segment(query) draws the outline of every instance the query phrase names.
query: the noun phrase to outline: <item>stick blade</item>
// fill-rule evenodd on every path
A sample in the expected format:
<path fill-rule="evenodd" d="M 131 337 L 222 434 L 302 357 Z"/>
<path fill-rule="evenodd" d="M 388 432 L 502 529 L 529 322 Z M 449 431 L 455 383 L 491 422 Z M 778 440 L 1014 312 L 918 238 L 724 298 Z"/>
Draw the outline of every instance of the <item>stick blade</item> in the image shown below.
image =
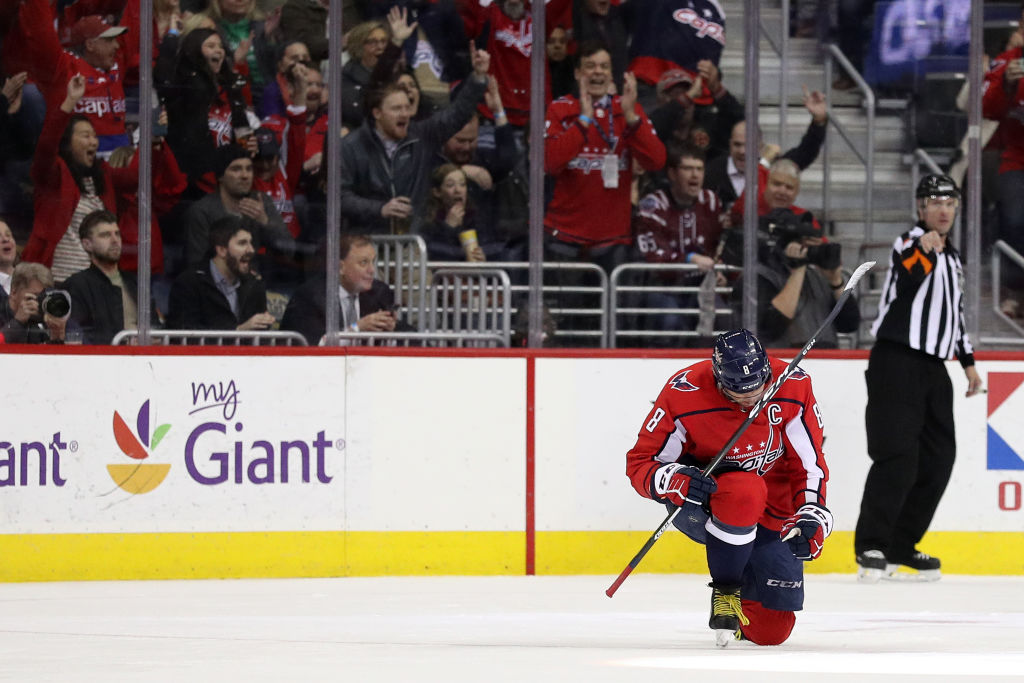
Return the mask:
<path fill-rule="evenodd" d="M 874 261 L 869 261 L 860 265 L 851 275 L 843 291 L 852 290 L 863 276 L 865 274 L 875 266 L 876 262 Z"/>

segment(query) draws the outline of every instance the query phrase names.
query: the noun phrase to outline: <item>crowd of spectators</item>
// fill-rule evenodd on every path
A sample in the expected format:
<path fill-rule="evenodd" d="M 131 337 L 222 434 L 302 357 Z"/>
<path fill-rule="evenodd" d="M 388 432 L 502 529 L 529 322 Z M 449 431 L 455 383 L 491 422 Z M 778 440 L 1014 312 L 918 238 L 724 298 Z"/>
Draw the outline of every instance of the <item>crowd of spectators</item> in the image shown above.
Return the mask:
<path fill-rule="evenodd" d="M 531 83 L 532 8 L 526 0 L 346 1 L 341 40 L 328 39 L 327 0 L 16 0 L 0 11 L 3 86 L 0 92 L 0 215 L 0 304 L 8 311 L 15 238 L 21 261 L 42 264 L 56 284 L 73 282 L 71 322 L 85 329 L 84 340 L 109 342 L 119 325 L 128 330 L 136 321 L 133 298 L 125 295 L 118 313 L 98 315 L 94 299 L 117 304 L 107 286 L 129 287 L 138 266 L 137 145 L 153 145 L 151 255 L 157 324 L 179 329 L 279 329 L 282 321 L 267 312 L 268 295 L 299 299 L 286 315 L 315 344 L 323 334 L 308 320 L 322 303 L 309 289 L 323 284 L 328 92 L 324 76 L 329 49 L 343 49 L 340 200 L 343 236 L 420 234 L 433 261 L 511 262 L 527 259 L 530 87 L 545 88 L 545 261 L 596 264 L 608 274 L 622 263 L 676 263 L 697 266 L 680 276 L 658 275 L 653 281 L 695 286 L 725 284 L 712 266 L 728 262 L 742 218 L 746 130 L 743 107 L 719 70 L 726 29 L 720 3 L 710 0 L 549 0 L 546 5 L 547 80 Z M 820 92 L 804 92 L 809 126 L 799 145 L 785 152 L 758 137 L 758 205 L 763 224 L 809 214 L 796 204 L 799 172 L 815 161 L 825 135 L 828 106 Z M 798 268 L 821 271 L 800 279 L 827 289 L 843 277 L 837 263 L 805 261 Z M 139 93 L 140 40 L 152 41 L 154 93 Z M 778 343 L 802 343 L 799 332 L 782 333 L 796 304 L 773 306 Z M 665 315 L 648 326 L 664 331 L 696 329 L 699 318 Z M 793 254 L 828 241 L 812 215 L 813 235 L 794 236 Z M 1021 74 L 1010 58 L 990 73 L 1010 90 Z M 645 303 L 653 307 L 693 307 L 692 296 L 664 294 Z M 152 116 L 154 140 L 138 141 L 137 121 Z M 140 2 L 153 2 L 153 25 L 139 30 Z M 374 245 L 358 241 L 349 247 L 360 253 Z M 550 306 L 572 307 L 568 295 Z M 31 192 L 31 203 L 19 202 L 18 193 Z"/>

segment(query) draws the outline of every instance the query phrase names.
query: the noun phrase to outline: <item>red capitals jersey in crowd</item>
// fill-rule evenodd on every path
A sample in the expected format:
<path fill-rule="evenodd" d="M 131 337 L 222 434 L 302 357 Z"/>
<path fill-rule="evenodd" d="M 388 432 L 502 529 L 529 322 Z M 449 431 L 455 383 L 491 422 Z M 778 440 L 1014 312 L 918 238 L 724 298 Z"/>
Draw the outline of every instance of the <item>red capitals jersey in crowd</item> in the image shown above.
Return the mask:
<path fill-rule="evenodd" d="M 637 246 L 648 263 L 685 263 L 688 255 L 692 253 L 714 257 L 722 230 L 719 216 L 722 211 L 722 202 L 714 191 L 703 188 L 691 205 L 683 207 L 678 204 L 667 190 L 659 190 L 644 196 L 640 201 L 634 227 Z"/>
<path fill-rule="evenodd" d="M 1006 144 L 1001 156 L 1000 173 L 1024 169 L 1024 77 L 1011 85 L 1009 93 L 1006 89 L 1004 75 L 1010 61 L 1024 58 L 1024 49 L 1017 47 L 1000 54 L 992 63 L 991 69 L 985 75 L 982 105 L 984 118 L 1002 122 L 1000 131 Z"/>
<path fill-rule="evenodd" d="M 490 72 L 497 80 L 502 103 L 509 121 L 512 125 L 523 126 L 528 122 L 530 105 L 531 70 L 530 65 L 533 39 L 530 2 L 526 3 L 527 12 L 519 19 L 513 20 L 501 11 L 499 2 L 488 0 L 460 0 L 458 7 L 468 36 L 473 40 L 487 31 L 487 43 L 484 48 L 491 56 Z M 552 27 L 551 21 L 557 17 L 570 16 L 571 0 L 548 0 L 546 7 L 547 26 Z M 545 102 L 550 100 L 550 83 L 546 82 Z M 481 112 L 493 119 L 486 106 L 480 105 Z"/>
<path fill-rule="evenodd" d="M 553 195 L 544 219 L 545 229 L 563 242 L 601 246 L 615 244 L 628 244 L 631 240 L 630 216 L 631 206 L 632 163 L 634 159 L 646 170 L 658 170 L 665 164 L 665 149 L 639 104 L 633 108 L 639 119 L 633 126 L 627 126 L 619 95 L 594 103 L 594 123 L 586 127 L 579 122 L 580 104 L 576 98 L 567 96 L 550 103 L 546 115 L 545 146 L 545 172 L 554 176 L 556 181 Z M 618 182 L 615 188 L 605 187 L 602 171 L 605 157 L 614 154 L 618 161 Z"/>
<path fill-rule="evenodd" d="M 828 471 L 822 451 L 822 420 L 808 374 L 797 368 L 740 437 L 718 468 L 718 472 L 737 469 L 756 473 L 764 478 L 768 489 L 767 507 L 758 523 L 778 532 L 784 520 L 805 503 L 824 504 Z M 640 430 L 636 444 L 627 454 L 626 473 L 639 495 L 657 500 L 652 483 L 654 472 L 663 464 L 680 462 L 703 467 L 714 457 L 748 416 L 737 404 L 725 398 L 717 388 L 710 359 L 680 370 L 665 385 Z M 771 361 L 773 377 L 778 377 L 788 365 L 774 357 Z"/>
<path fill-rule="evenodd" d="M 5 68 L 10 74 L 25 70 L 42 91 L 48 107 L 59 107 L 67 95 L 67 84 L 75 74 L 81 73 L 86 79 L 85 93 L 76 106 L 74 113 L 84 114 L 91 121 L 97 136 L 125 136 L 126 105 L 122 77 L 118 64 L 108 71 L 95 68 L 79 56 L 62 48 L 55 29 L 53 12 L 47 0 L 24 0 L 13 28 L 7 36 L 4 45 Z"/>
<path fill-rule="evenodd" d="M 326 113 L 321 113 L 314 121 L 312 125 L 307 125 L 306 130 L 306 145 L 304 161 L 308 161 L 317 154 L 325 152 L 325 142 L 328 130 L 328 119 Z"/>
<path fill-rule="evenodd" d="M 289 105 L 287 109 L 287 118 L 277 115 L 268 117 L 263 121 L 262 126 L 273 130 L 280 146 L 283 139 L 278 167 L 272 179 L 267 182 L 255 175 L 253 183 L 253 188 L 270 196 L 292 237 L 299 237 L 301 229 L 294 206 L 294 198 L 298 188 L 306 153 L 306 108 Z"/>

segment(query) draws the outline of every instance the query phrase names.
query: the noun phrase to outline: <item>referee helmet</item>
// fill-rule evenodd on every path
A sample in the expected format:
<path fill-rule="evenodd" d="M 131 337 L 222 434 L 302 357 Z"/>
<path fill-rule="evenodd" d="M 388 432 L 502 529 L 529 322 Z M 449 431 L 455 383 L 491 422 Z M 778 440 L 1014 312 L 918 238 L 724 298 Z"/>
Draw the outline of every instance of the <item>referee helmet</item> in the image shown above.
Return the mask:
<path fill-rule="evenodd" d="M 961 199 L 961 194 L 955 182 L 947 175 L 931 174 L 923 177 L 918 184 L 916 191 L 916 199 L 941 198 L 953 198 L 959 200 Z"/>

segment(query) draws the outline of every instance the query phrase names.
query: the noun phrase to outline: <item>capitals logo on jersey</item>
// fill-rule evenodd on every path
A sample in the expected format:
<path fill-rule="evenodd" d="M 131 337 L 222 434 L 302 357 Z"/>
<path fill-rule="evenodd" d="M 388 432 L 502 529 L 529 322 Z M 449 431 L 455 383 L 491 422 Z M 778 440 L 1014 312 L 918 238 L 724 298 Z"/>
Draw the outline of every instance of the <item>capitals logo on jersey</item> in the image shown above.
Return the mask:
<path fill-rule="evenodd" d="M 525 57 L 530 57 L 532 49 L 532 22 L 528 19 L 523 19 L 516 25 L 500 28 L 494 32 L 494 39 L 519 52 Z"/>
<path fill-rule="evenodd" d="M 690 26 L 695 30 L 697 37 L 702 38 L 708 37 L 725 46 L 724 26 L 710 18 L 701 17 L 697 12 L 688 8 L 675 11 L 672 16 L 674 20 L 682 24 Z M 710 11 L 705 10 L 705 14 L 712 18 L 713 14 Z"/>
<path fill-rule="evenodd" d="M 690 382 L 687 378 L 691 370 L 685 370 L 670 381 L 670 386 L 677 391 L 696 391 L 700 388 Z"/>
<path fill-rule="evenodd" d="M 745 471 L 755 472 L 762 476 L 769 471 L 775 462 L 785 454 L 785 446 L 783 442 L 779 426 L 783 421 L 781 407 L 777 404 L 770 404 L 764 409 L 768 420 L 767 436 L 763 431 L 758 431 L 759 437 L 741 445 L 742 440 L 736 444 L 726 456 L 725 460 Z"/>

